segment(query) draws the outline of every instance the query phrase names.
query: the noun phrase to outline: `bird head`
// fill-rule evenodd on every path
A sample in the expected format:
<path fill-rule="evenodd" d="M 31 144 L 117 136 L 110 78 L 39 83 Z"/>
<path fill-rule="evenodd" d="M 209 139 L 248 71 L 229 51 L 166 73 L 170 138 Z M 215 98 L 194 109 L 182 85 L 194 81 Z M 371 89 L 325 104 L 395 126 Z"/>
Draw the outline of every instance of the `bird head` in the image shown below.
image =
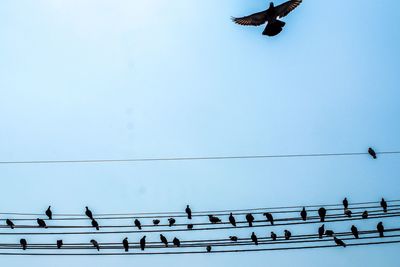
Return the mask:
<path fill-rule="evenodd" d="M 270 2 L 269 6 L 270 8 L 274 8 L 274 3 L 272 2 Z"/>

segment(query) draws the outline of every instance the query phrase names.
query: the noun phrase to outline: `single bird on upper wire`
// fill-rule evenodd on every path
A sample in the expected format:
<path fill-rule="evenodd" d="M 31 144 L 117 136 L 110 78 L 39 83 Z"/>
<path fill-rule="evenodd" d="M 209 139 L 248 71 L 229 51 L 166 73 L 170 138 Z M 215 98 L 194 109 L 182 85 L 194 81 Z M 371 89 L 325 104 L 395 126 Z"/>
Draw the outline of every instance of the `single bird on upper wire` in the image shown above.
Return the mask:
<path fill-rule="evenodd" d="M 186 213 L 189 220 L 192 219 L 192 212 L 189 206 L 188 204 L 185 210 Z"/>
<path fill-rule="evenodd" d="M 164 235 L 160 234 L 160 238 L 161 242 L 166 246 L 164 247 L 168 247 L 168 243 L 167 239 Z"/>
<path fill-rule="evenodd" d="M 322 239 L 325 232 L 325 228 L 323 223 L 319 228 L 318 231 L 318 235 L 320 239 Z"/>
<path fill-rule="evenodd" d="M 291 0 L 282 4 L 275 6 L 273 2 L 270 2 L 269 8 L 266 10 L 243 17 L 235 18 L 237 17 L 232 17 L 232 20 L 237 24 L 245 26 L 258 26 L 262 25 L 266 23 L 267 24 L 262 34 L 269 36 L 275 36 L 281 32 L 286 23 L 278 19 L 286 16 L 297 7 L 301 4 L 302 0 Z"/>
<path fill-rule="evenodd" d="M 249 225 L 249 227 L 252 227 L 253 225 L 254 220 L 255 220 L 254 216 L 250 213 L 246 215 L 246 219 Z"/>
<path fill-rule="evenodd" d="M 258 245 L 258 239 L 255 233 L 253 232 L 252 231 L 251 240 L 256 244 L 254 245 Z"/>
<path fill-rule="evenodd" d="M 286 240 L 289 240 L 290 239 L 292 234 L 291 233 L 289 230 L 284 230 L 284 235 Z"/>
<path fill-rule="evenodd" d="M 362 218 L 364 219 L 368 219 L 368 212 L 366 209 L 362 214 Z"/>
<path fill-rule="evenodd" d="M 140 230 L 142 229 L 141 226 L 141 224 L 139 220 L 137 219 L 135 219 L 134 223 L 136 227 Z"/>
<path fill-rule="evenodd" d="M 26 239 L 20 239 L 20 244 L 23 250 L 26 250 L 27 244 L 27 243 Z"/>
<path fill-rule="evenodd" d="M 374 149 L 370 147 L 368 150 L 368 152 L 371 156 L 373 159 L 377 159 L 377 155 Z"/>
<path fill-rule="evenodd" d="M 229 220 L 230 223 L 235 227 L 236 227 L 236 222 L 235 218 L 232 213 L 230 213 Z"/>
<path fill-rule="evenodd" d="M 86 205 L 85 209 L 86 207 L 85 215 L 91 219 L 93 219 L 93 215 L 91 211 L 90 209 L 89 211 L 89 209 Z"/>
<path fill-rule="evenodd" d="M 173 244 L 177 247 L 180 247 L 180 240 L 179 239 L 175 237 L 173 240 Z"/>
<path fill-rule="evenodd" d="M 94 219 L 93 218 L 91 223 L 94 228 L 96 228 L 96 230 L 99 230 L 99 226 L 98 222 Z"/>
<path fill-rule="evenodd" d="M 209 221 L 213 224 L 219 223 L 222 221 L 217 217 L 212 215 L 208 215 L 209 217 Z"/>
<path fill-rule="evenodd" d="M 236 236 L 231 236 L 229 237 L 231 241 L 236 242 L 238 241 L 238 237 Z"/>
<path fill-rule="evenodd" d="M 143 236 L 140 240 L 140 247 L 143 252 L 145 250 L 146 242 L 146 236 Z"/>
<path fill-rule="evenodd" d="M 153 222 L 154 225 L 158 225 L 160 222 L 160 220 L 156 219 L 154 219 Z"/>
<path fill-rule="evenodd" d="M 50 220 L 52 219 L 52 215 L 51 206 L 49 206 L 45 213 L 46 215 L 46 217 L 47 215 Z"/>
<path fill-rule="evenodd" d="M 98 252 L 100 249 L 100 247 L 97 241 L 93 239 L 91 241 L 90 239 L 90 244 L 91 242 L 95 249 L 96 248 Z"/>
<path fill-rule="evenodd" d="M 127 236 L 126 238 L 124 238 L 122 242 L 125 252 L 128 252 L 129 250 L 129 244 Z"/>
<path fill-rule="evenodd" d="M 385 230 L 382 222 L 379 222 L 377 225 L 377 230 L 379 234 L 380 237 L 384 237 L 384 232 Z"/>
<path fill-rule="evenodd" d="M 6 219 L 6 224 L 12 229 L 14 229 L 15 225 L 14 224 L 10 219 Z"/>
<path fill-rule="evenodd" d="M 37 222 L 39 227 L 43 228 L 47 228 L 47 226 L 44 220 L 42 219 L 37 218 Z"/>
<path fill-rule="evenodd" d="M 56 245 L 57 243 L 57 248 L 60 249 L 63 245 L 63 240 L 57 240 Z"/>
<path fill-rule="evenodd" d="M 334 231 L 330 230 L 326 230 L 325 233 L 326 236 L 333 237 L 334 235 Z"/>
<path fill-rule="evenodd" d="M 334 235 L 334 240 L 337 246 L 341 246 L 346 247 L 346 245 L 343 241 L 343 240 L 340 239 L 335 236 Z"/>
<path fill-rule="evenodd" d="M 388 207 L 387 203 L 383 197 L 380 203 L 380 204 L 383 209 L 384 213 L 387 213 L 387 207 Z"/>
<path fill-rule="evenodd" d="M 325 221 L 326 213 L 327 212 L 325 208 L 321 207 L 318 211 L 319 217 L 320 217 L 320 221 L 323 222 Z"/>
<path fill-rule="evenodd" d="M 345 210 L 348 209 L 348 205 L 349 205 L 347 198 L 344 198 L 343 203 L 342 201 Z"/>
<path fill-rule="evenodd" d="M 209 244 L 206 248 L 206 250 L 208 253 L 211 252 L 212 248 Z"/>
<path fill-rule="evenodd" d="M 267 222 L 268 221 L 272 224 L 270 225 L 274 225 L 274 219 L 272 214 L 267 212 L 267 213 L 262 214 L 267 218 Z"/>
<path fill-rule="evenodd" d="M 302 220 L 305 221 L 307 220 L 307 212 L 304 206 L 302 210 L 300 213 Z"/>
<path fill-rule="evenodd" d="M 352 225 L 351 230 L 352 233 L 357 240 L 359 237 L 359 233 L 358 228 L 354 225 Z"/>
<path fill-rule="evenodd" d="M 271 232 L 270 236 L 273 241 L 276 241 L 277 239 L 277 235 L 273 232 Z"/>
<path fill-rule="evenodd" d="M 168 220 L 169 224 L 169 227 L 173 226 L 176 222 L 177 221 L 173 218 L 169 218 Z"/>

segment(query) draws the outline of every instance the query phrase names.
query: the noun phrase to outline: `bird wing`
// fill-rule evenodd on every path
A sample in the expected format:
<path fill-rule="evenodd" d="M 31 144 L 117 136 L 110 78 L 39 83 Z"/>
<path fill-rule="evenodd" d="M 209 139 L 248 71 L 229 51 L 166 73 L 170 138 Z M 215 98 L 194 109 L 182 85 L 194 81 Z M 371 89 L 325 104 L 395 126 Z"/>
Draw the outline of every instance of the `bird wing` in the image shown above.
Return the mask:
<path fill-rule="evenodd" d="M 250 25 L 254 26 L 258 26 L 264 24 L 267 20 L 268 18 L 266 10 L 261 12 L 255 13 L 251 15 L 243 17 L 238 18 L 232 17 L 232 21 L 233 21 L 237 24 L 246 26 L 250 26 Z"/>
<path fill-rule="evenodd" d="M 277 16 L 280 18 L 284 17 L 287 15 L 297 7 L 301 4 L 302 0 L 291 0 L 275 7 L 276 9 Z"/>

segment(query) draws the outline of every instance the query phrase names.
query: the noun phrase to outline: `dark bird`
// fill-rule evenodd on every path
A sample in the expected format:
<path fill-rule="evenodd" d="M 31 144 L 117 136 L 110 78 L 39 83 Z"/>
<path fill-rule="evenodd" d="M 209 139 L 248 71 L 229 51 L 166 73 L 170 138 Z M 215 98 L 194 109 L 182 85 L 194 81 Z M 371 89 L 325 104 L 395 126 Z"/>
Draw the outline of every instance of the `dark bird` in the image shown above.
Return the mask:
<path fill-rule="evenodd" d="M 352 225 L 351 230 L 352 233 L 357 240 L 359 237 L 359 232 L 356 226 Z"/>
<path fill-rule="evenodd" d="M 377 159 L 377 155 L 375 151 L 375 150 L 370 147 L 368 150 L 368 153 L 374 158 L 372 159 Z"/>
<path fill-rule="evenodd" d="M 94 228 L 96 228 L 96 230 L 99 230 L 99 226 L 98 222 L 94 219 L 93 218 L 91 223 Z"/>
<path fill-rule="evenodd" d="M 91 241 L 90 239 L 90 244 L 91 242 L 95 249 L 96 248 L 99 252 L 100 248 L 100 247 L 97 241 L 93 239 Z"/>
<path fill-rule="evenodd" d="M 348 209 L 347 208 L 344 212 L 345 215 L 350 218 L 352 217 L 352 211 Z"/>
<path fill-rule="evenodd" d="M 232 213 L 230 213 L 229 220 L 230 223 L 235 227 L 236 227 L 236 222 L 235 218 Z"/>
<path fill-rule="evenodd" d="M 26 250 L 27 244 L 27 243 L 26 239 L 20 239 L 20 244 L 23 250 Z"/>
<path fill-rule="evenodd" d="M 209 217 L 209 221 L 213 224 L 219 223 L 222 221 L 217 217 L 212 215 L 208 215 Z"/>
<path fill-rule="evenodd" d="M 325 208 L 321 207 L 318 211 L 319 217 L 320 217 L 320 221 L 323 222 L 325 221 L 326 212 L 327 212 Z"/>
<path fill-rule="evenodd" d="M 142 229 L 140 221 L 137 219 L 135 219 L 134 223 L 136 227 L 140 230 Z"/>
<path fill-rule="evenodd" d="M 6 224 L 12 229 L 14 229 L 15 225 L 14 224 L 10 219 L 6 219 Z"/>
<path fill-rule="evenodd" d="M 325 233 L 326 236 L 332 237 L 334 235 L 334 231 L 330 230 L 326 230 Z"/>
<path fill-rule="evenodd" d="M 229 237 L 231 241 L 237 242 L 238 241 L 238 237 L 236 236 L 231 236 Z"/>
<path fill-rule="evenodd" d="M 192 230 L 194 226 L 193 224 L 188 224 L 187 227 L 187 229 Z"/>
<path fill-rule="evenodd" d="M 272 240 L 275 241 L 277 240 L 277 235 L 273 232 L 272 231 L 270 235 Z"/>
<path fill-rule="evenodd" d="M 325 230 L 324 223 L 323 225 L 319 227 L 318 232 L 318 233 L 320 240 L 323 236 L 325 232 Z"/>
<path fill-rule="evenodd" d="M 382 222 L 379 222 L 377 225 L 377 230 L 379 234 L 380 237 L 384 237 L 384 227 Z"/>
<path fill-rule="evenodd" d="M 274 225 L 274 219 L 272 214 L 270 213 L 266 213 L 262 214 L 266 217 L 267 221 L 268 221 L 272 224 L 270 225 Z"/>
<path fill-rule="evenodd" d="M 93 219 L 93 215 L 91 211 L 90 209 L 89 211 L 89 209 L 86 205 L 85 209 L 86 207 L 85 215 L 91 219 Z"/>
<path fill-rule="evenodd" d="M 255 219 L 253 215 L 250 213 L 246 215 L 246 219 L 249 225 L 249 227 L 252 227 L 253 225 L 254 219 Z"/>
<path fill-rule="evenodd" d="M 154 225 L 158 225 L 160 222 L 160 220 L 156 219 L 154 219 L 153 222 Z"/>
<path fill-rule="evenodd" d="M 47 228 L 47 226 L 44 220 L 42 219 L 37 218 L 37 220 L 38 226 L 43 228 Z"/>
<path fill-rule="evenodd" d="M 291 0 L 277 6 L 276 6 L 271 2 L 269 7 L 267 10 L 253 14 L 248 16 L 237 18 L 231 18 L 234 22 L 240 25 L 247 26 L 259 26 L 266 23 L 268 24 L 262 34 L 269 36 L 274 36 L 280 33 L 285 25 L 285 22 L 278 20 L 287 15 L 298 6 L 299 6 L 302 0 Z"/>
<path fill-rule="evenodd" d="M 349 205 L 347 198 L 344 198 L 343 203 L 342 201 L 345 210 L 348 209 L 348 205 Z"/>
<path fill-rule="evenodd" d="M 46 217 L 47 215 L 50 220 L 52 219 L 52 215 L 51 206 L 49 206 L 45 213 L 46 215 Z"/>
<path fill-rule="evenodd" d="M 188 204 L 185 210 L 185 211 L 187 214 L 188 219 L 192 219 L 192 212 Z"/>
<path fill-rule="evenodd" d="M 284 235 L 286 240 L 289 240 L 290 239 L 292 234 L 291 233 L 289 230 L 284 230 Z"/>
<path fill-rule="evenodd" d="M 173 218 L 169 218 L 168 220 L 169 224 L 169 227 L 173 226 L 176 222 L 177 221 Z"/>
<path fill-rule="evenodd" d="M 209 244 L 206 248 L 206 250 L 208 253 L 211 252 L 212 248 Z"/>
<path fill-rule="evenodd" d="M 368 217 L 368 212 L 366 209 L 362 214 L 362 218 L 365 219 L 369 218 Z"/>
<path fill-rule="evenodd" d="M 341 246 L 346 247 L 346 244 L 340 239 L 336 237 L 334 237 L 334 240 L 337 246 Z"/>
<path fill-rule="evenodd" d="M 129 244 L 127 236 L 126 238 L 124 238 L 122 242 L 125 252 L 128 252 L 129 250 Z"/>
<path fill-rule="evenodd" d="M 140 247 L 142 251 L 144 251 L 146 244 L 146 236 L 143 236 L 140 240 Z"/>
<path fill-rule="evenodd" d="M 258 239 L 254 232 L 252 232 L 251 239 L 255 244 L 256 245 L 258 245 Z"/>
<path fill-rule="evenodd" d="M 305 221 L 307 220 L 307 212 L 304 206 L 302 210 L 300 213 L 302 220 Z"/>
<path fill-rule="evenodd" d="M 161 242 L 166 246 L 164 247 L 168 247 L 168 242 L 165 236 L 161 234 L 160 233 L 160 238 Z"/>
<path fill-rule="evenodd" d="M 63 241 L 61 240 L 57 240 L 57 244 L 56 242 L 57 246 L 57 248 L 60 249 L 63 245 Z"/>
<path fill-rule="evenodd" d="M 179 239 L 175 237 L 173 240 L 173 244 L 177 247 L 180 247 L 180 240 Z"/>
<path fill-rule="evenodd" d="M 388 212 L 387 211 L 387 207 L 388 207 L 387 203 L 383 197 L 380 203 L 380 204 L 383 209 L 384 213 Z"/>

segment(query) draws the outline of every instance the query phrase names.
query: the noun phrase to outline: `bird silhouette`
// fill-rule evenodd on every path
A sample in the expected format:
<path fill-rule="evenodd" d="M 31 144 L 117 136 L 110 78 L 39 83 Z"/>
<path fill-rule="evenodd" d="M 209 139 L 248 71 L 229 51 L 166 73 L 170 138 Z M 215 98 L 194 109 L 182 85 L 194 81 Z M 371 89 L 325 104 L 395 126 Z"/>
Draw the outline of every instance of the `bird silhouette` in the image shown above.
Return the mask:
<path fill-rule="evenodd" d="M 47 215 L 50 220 L 52 219 L 52 215 L 51 206 L 49 206 L 45 213 L 46 215 L 46 217 Z"/>
<path fill-rule="evenodd" d="M 160 220 L 156 219 L 154 219 L 153 222 L 154 225 L 158 225 L 160 222 Z"/>
<path fill-rule="evenodd" d="M 368 152 L 372 157 L 373 159 L 377 159 L 377 155 L 374 149 L 370 147 L 368 150 Z"/>
<path fill-rule="evenodd" d="M 325 233 L 326 236 L 332 237 L 334 235 L 334 231 L 330 230 L 326 230 Z"/>
<path fill-rule="evenodd" d="M 192 219 L 192 212 L 188 204 L 185 210 L 185 211 L 187 214 L 188 219 Z"/>
<path fill-rule="evenodd" d="M 384 227 L 382 222 L 379 222 L 377 225 L 377 230 L 379 234 L 380 237 L 384 237 Z"/>
<path fill-rule="evenodd" d="M 347 198 L 344 198 L 343 203 L 342 201 L 345 210 L 348 209 L 348 205 L 349 205 Z"/>
<path fill-rule="evenodd" d="M 187 227 L 187 229 L 192 230 L 194 226 L 193 224 L 188 224 Z"/>
<path fill-rule="evenodd" d="M 387 203 L 383 197 L 380 203 L 380 204 L 383 209 L 384 213 L 387 213 L 387 207 L 388 207 Z"/>
<path fill-rule="evenodd" d="M 179 239 L 175 237 L 173 240 L 173 244 L 177 247 L 180 247 L 180 240 Z"/>
<path fill-rule="evenodd" d="M 10 219 L 6 219 L 6 224 L 12 229 L 14 229 L 15 225 L 14 224 Z"/>
<path fill-rule="evenodd" d="M 93 215 L 91 210 L 89 210 L 89 209 L 86 205 L 85 209 L 86 207 L 85 215 L 91 219 L 93 219 Z"/>
<path fill-rule="evenodd" d="M 124 250 L 126 251 L 124 252 L 128 252 L 129 250 L 129 244 L 128 239 L 129 238 L 125 237 L 122 242 Z"/>
<path fill-rule="evenodd" d="M 177 221 L 173 218 L 169 218 L 168 220 L 169 224 L 169 227 L 173 226 L 176 222 Z"/>
<path fill-rule="evenodd" d="M 99 226 L 98 222 L 94 219 L 92 219 L 91 223 L 94 228 L 96 228 L 96 230 L 99 230 Z"/>
<path fill-rule="evenodd" d="M 347 208 L 344 212 L 345 215 L 350 218 L 352 217 L 352 211 L 348 209 Z"/>
<path fill-rule="evenodd" d="M 93 247 L 97 249 L 98 252 L 100 249 L 100 247 L 97 241 L 93 239 L 89 241 L 91 242 L 90 243 L 94 246 Z"/>
<path fill-rule="evenodd" d="M 161 242 L 166 246 L 164 247 L 168 247 L 168 242 L 165 236 L 161 234 L 160 233 L 160 238 Z"/>
<path fill-rule="evenodd" d="M 222 221 L 217 217 L 212 215 L 208 215 L 209 219 L 209 221 L 213 224 L 219 223 Z"/>
<path fill-rule="evenodd" d="M 302 210 L 300 213 L 300 215 L 303 221 L 306 221 L 307 219 L 307 212 L 304 206 Z"/>
<path fill-rule="evenodd" d="M 37 222 L 39 227 L 43 228 L 47 228 L 47 226 L 44 220 L 42 219 L 37 218 Z"/>
<path fill-rule="evenodd" d="M 236 222 L 235 218 L 232 213 L 230 213 L 229 220 L 230 223 L 235 227 L 236 227 Z"/>
<path fill-rule="evenodd" d="M 238 241 L 238 237 L 236 236 L 231 236 L 229 237 L 231 241 L 237 242 Z"/>
<path fill-rule="evenodd" d="M 318 211 L 319 217 L 320 217 L 320 221 L 323 222 L 325 221 L 326 212 L 327 212 L 325 208 L 321 207 Z"/>
<path fill-rule="evenodd" d="M 57 240 L 57 244 L 56 242 L 57 246 L 57 248 L 60 249 L 63 245 L 63 241 L 61 240 Z"/>
<path fill-rule="evenodd" d="M 206 250 L 208 253 L 211 252 L 212 248 L 209 244 L 206 248 Z"/>
<path fill-rule="evenodd" d="M 291 0 L 277 6 L 276 6 L 271 2 L 268 9 L 264 11 L 252 14 L 248 16 L 237 18 L 233 17 L 232 20 L 236 23 L 240 25 L 247 26 L 259 26 L 268 23 L 262 34 L 269 36 L 274 36 L 280 33 L 285 25 L 285 22 L 278 20 L 287 15 L 298 6 L 299 6 L 302 0 Z"/>
<path fill-rule="evenodd" d="M 322 226 L 320 226 L 318 230 L 318 234 L 320 239 L 322 238 L 325 232 L 325 228 L 323 223 Z"/>
<path fill-rule="evenodd" d="M 27 242 L 26 239 L 20 239 L 20 244 L 23 250 L 26 250 L 27 246 Z"/>
<path fill-rule="evenodd" d="M 362 218 L 365 219 L 369 218 L 368 217 L 368 212 L 366 209 L 362 214 Z"/>
<path fill-rule="evenodd" d="M 352 233 L 357 240 L 359 237 L 359 232 L 356 226 L 352 225 L 351 230 Z"/>
<path fill-rule="evenodd" d="M 284 235 L 286 240 L 289 240 L 290 239 L 292 234 L 291 233 L 289 230 L 284 230 Z"/>
<path fill-rule="evenodd" d="M 253 232 L 252 231 L 251 240 L 256 244 L 254 245 L 258 245 L 258 239 L 255 233 Z"/>
<path fill-rule="evenodd" d="M 346 244 L 340 239 L 334 236 L 334 240 L 337 246 L 341 246 L 346 247 Z"/>
<path fill-rule="evenodd" d="M 276 241 L 277 239 L 277 235 L 273 232 L 271 232 L 270 236 L 273 241 Z"/>
<path fill-rule="evenodd" d="M 145 250 L 146 242 L 146 236 L 143 236 L 140 240 L 140 247 L 143 252 Z"/>
<path fill-rule="evenodd" d="M 274 225 L 274 219 L 272 214 L 270 213 L 266 213 L 262 214 L 266 217 L 267 221 L 268 221 L 272 224 L 270 225 Z"/>
<path fill-rule="evenodd" d="M 255 220 L 254 216 L 250 213 L 246 215 L 246 219 L 249 225 L 249 227 L 252 227 L 253 225 L 254 220 Z"/>
<path fill-rule="evenodd" d="M 140 221 L 137 219 L 135 219 L 134 223 L 136 227 L 140 230 L 142 229 Z"/>

